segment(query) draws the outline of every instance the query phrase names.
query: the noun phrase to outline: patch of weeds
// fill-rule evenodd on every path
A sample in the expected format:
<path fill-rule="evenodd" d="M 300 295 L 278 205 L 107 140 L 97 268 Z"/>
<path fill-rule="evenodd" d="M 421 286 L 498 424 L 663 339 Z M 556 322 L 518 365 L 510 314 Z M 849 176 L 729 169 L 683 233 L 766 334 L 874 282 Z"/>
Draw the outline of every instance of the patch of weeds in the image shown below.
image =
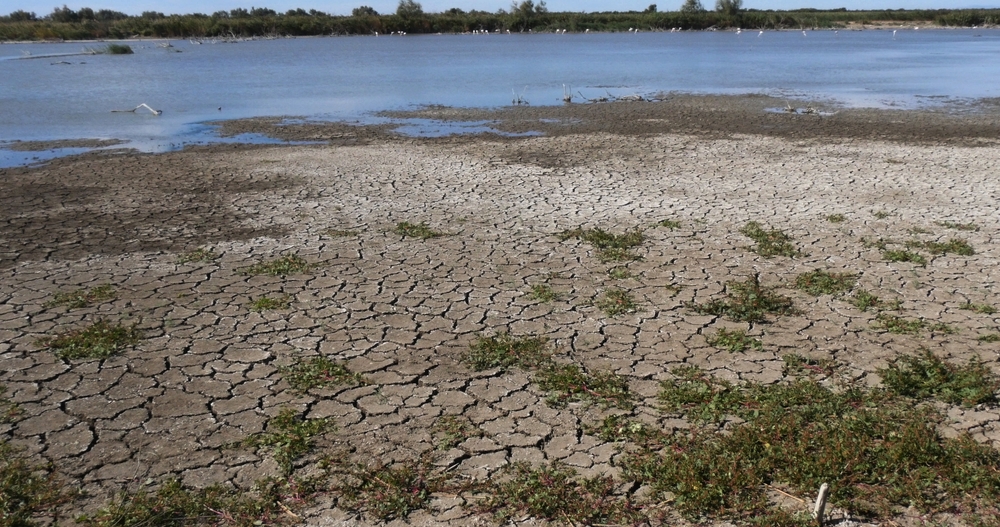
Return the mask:
<path fill-rule="evenodd" d="M 551 357 L 547 340 L 543 338 L 531 337 L 516 338 L 505 332 L 495 336 L 487 337 L 479 336 L 471 345 L 469 351 L 464 354 L 461 360 L 477 371 L 495 368 L 507 369 L 511 367 L 516 367 L 526 370 L 532 369 L 551 363 Z"/>
<path fill-rule="evenodd" d="M 551 302 L 557 299 L 559 295 L 554 291 L 552 287 L 546 284 L 536 284 L 531 287 L 529 295 L 531 299 L 543 302 Z"/>
<path fill-rule="evenodd" d="M 540 389 L 550 392 L 545 401 L 551 406 L 561 407 L 571 402 L 597 403 L 602 406 L 629 409 L 633 407 L 633 397 L 629 389 L 626 378 L 609 371 L 586 372 L 579 366 L 572 364 L 552 364 L 535 373 L 534 381 Z"/>
<path fill-rule="evenodd" d="M 675 230 L 681 227 L 681 223 L 679 221 L 668 219 L 660 221 L 657 225 L 661 227 L 667 228 L 671 230 Z"/>
<path fill-rule="evenodd" d="M 856 307 L 864 313 L 870 309 L 881 310 L 885 309 L 890 310 L 901 310 L 901 300 L 886 301 L 864 289 L 860 289 L 847 301 Z"/>
<path fill-rule="evenodd" d="M 323 231 L 322 230 L 321 234 L 328 237 L 333 238 L 355 237 L 359 235 L 359 231 L 345 230 L 331 229 L 327 229 Z"/>
<path fill-rule="evenodd" d="M 651 427 L 635 420 L 631 419 L 629 415 L 619 414 L 607 416 L 598 424 L 594 425 L 584 424 L 583 427 L 584 432 L 600 439 L 605 442 L 620 442 L 628 440 L 635 441 L 651 430 Z"/>
<path fill-rule="evenodd" d="M 875 329 L 879 329 L 898 334 L 917 334 L 924 330 L 941 333 L 948 334 L 954 333 L 956 331 L 945 323 L 931 323 L 923 319 L 907 319 L 885 313 L 879 313 L 876 317 L 876 319 L 872 326 Z"/>
<path fill-rule="evenodd" d="M 435 438 L 435 445 L 438 450 L 447 450 L 456 447 L 468 439 L 474 437 L 480 437 L 484 435 L 484 432 L 473 424 L 467 417 L 461 416 L 448 415 L 439 418 L 434 424 L 430 430 Z"/>
<path fill-rule="evenodd" d="M 535 468 L 522 461 L 509 466 L 484 489 L 485 499 L 480 502 L 477 508 L 479 513 L 491 513 L 500 524 L 515 523 L 522 518 L 529 517 L 574 525 L 633 525 L 646 524 L 647 520 L 641 508 L 632 502 L 629 498 L 618 495 L 616 491 L 618 484 L 610 476 L 596 476 L 588 478 L 578 478 L 575 470 L 558 462 Z"/>
<path fill-rule="evenodd" d="M 357 512 L 363 511 L 369 516 L 384 522 L 399 518 L 406 518 L 410 513 L 427 507 L 434 493 L 441 492 L 453 492 L 463 490 L 462 486 L 455 484 L 448 475 L 436 469 L 427 458 L 388 466 L 380 464 L 373 466 L 358 465 L 341 471 L 342 481 L 334 487 L 340 494 L 338 505 L 347 510 Z"/>
<path fill-rule="evenodd" d="M 619 280 L 631 278 L 632 276 L 630 272 L 627 267 L 621 266 L 617 266 L 619 267 L 614 267 L 608 270 L 608 276 L 614 279 Z"/>
<path fill-rule="evenodd" d="M 640 245 L 646 241 L 643 233 L 638 229 L 622 234 L 613 234 L 599 228 L 591 229 L 578 228 L 571 230 L 564 231 L 558 235 L 559 239 L 564 241 L 573 238 L 583 240 L 598 249 L 597 256 L 602 263 L 639 260 L 642 258 L 629 250 Z"/>
<path fill-rule="evenodd" d="M 974 223 L 960 223 L 948 221 L 939 221 L 934 224 L 947 228 L 954 229 L 962 231 L 979 231 L 979 226 Z"/>
<path fill-rule="evenodd" d="M 860 241 L 863 247 L 868 248 L 876 248 L 883 251 L 887 250 L 889 244 L 897 243 L 893 240 L 880 238 L 876 239 L 872 239 L 867 237 L 861 237 Z"/>
<path fill-rule="evenodd" d="M 751 250 L 760 255 L 766 257 L 780 256 L 795 257 L 803 255 L 791 243 L 791 237 L 782 231 L 777 229 L 765 230 L 762 225 L 754 221 L 750 221 L 738 231 L 754 241 L 757 245 Z"/>
<path fill-rule="evenodd" d="M 198 248 L 178 256 L 177 261 L 178 264 L 182 264 L 196 262 L 208 262 L 213 261 L 219 258 L 219 255 L 209 248 Z"/>
<path fill-rule="evenodd" d="M 445 233 L 433 230 L 424 222 L 417 224 L 405 221 L 397 223 L 397 224 L 393 232 L 404 237 L 410 237 L 419 238 L 423 240 L 444 236 Z"/>
<path fill-rule="evenodd" d="M 813 296 L 827 295 L 837 295 L 848 291 L 852 289 L 856 283 L 858 275 L 849 273 L 832 273 L 818 269 L 811 272 L 803 273 L 797 276 L 795 284 L 797 289 L 801 290 Z"/>
<path fill-rule="evenodd" d="M 926 267 L 927 261 L 925 257 L 917 253 L 901 249 L 893 250 L 887 249 L 882 252 L 883 259 L 884 259 L 890 262 L 907 262 Z"/>
<path fill-rule="evenodd" d="M 959 404 L 969 407 L 985 403 L 996 403 L 1000 380 L 990 370 L 977 360 L 971 360 L 963 366 L 946 363 L 927 349 L 919 356 L 903 356 L 886 368 L 878 371 L 885 385 L 894 392 L 901 395 L 920 399 L 934 398 L 950 404 Z"/>
<path fill-rule="evenodd" d="M 278 298 L 274 298 L 265 296 L 253 300 L 251 304 L 251 310 L 258 312 L 262 312 L 272 310 L 279 310 L 288 309 L 290 306 L 290 295 L 286 295 Z"/>
<path fill-rule="evenodd" d="M 963 435 L 955 439 L 943 438 L 935 428 L 941 417 L 931 409 L 884 390 L 853 387 L 828 388 L 812 377 L 788 383 L 732 385 L 691 368 L 676 382 L 663 382 L 660 398 L 691 419 L 712 418 L 713 426 L 697 426 L 688 434 L 661 435 L 658 442 L 632 450 L 622 461 L 623 477 L 650 488 L 652 500 L 669 500 L 672 506 L 690 519 L 730 521 L 740 525 L 759 525 L 758 518 L 777 518 L 766 492 L 766 486 L 778 481 L 800 495 L 811 494 L 823 482 L 831 484 L 831 505 L 878 519 L 891 519 L 901 508 L 910 507 L 922 512 L 956 510 L 974 514 L 989 511 L 1000 497 L 1000 452 Z M 744 421 L 721 429 L 716 423 L 729 414 Z"/>
<path fill-rule="evenodd" d="M 27 527 L 50 524 L 36 521 L 39 517 L 52 514 L 56 506 L 71 500 L 74 495 L 65 490 L 64 484 L 56 478 L 52 465 L 36 465 L 28 462 L 24 457 L 21 450 L 0 439 L 0 525 L 7 527 Z"/>
<path fill-rule="evenodd" d="M 908 228 L 908 232 L 913 235 L 926 234 L 933 234 L 933 232 L 929 230 L 925 229 L 921 227 L 913 227 L 909 229 Z"/>
<path fill-rule="evenodd" d="M 889 212 L 884 210 L 880 210 L 873 213 L 873 216 L 877 219 L 881 219 L 879 220 L 885 219 L 893 215 Z"/>
<path fill-rule="evenodd" d="M 243 269 L 242 274 L 252 276 L 258 275 L 281 276 L 286 276 L 305 272 L 314 267 L 301 257 L 294 255 L 287 255 L 273 260 L 256 264 Z"/>
<path fill-rule="evenodd" d="M 966 302 L 966 303 L 959 306 L 959 309 L 972 311 L 979 314 L 994 314 L 998 311 L 994 306 L 987 304 L 975 304 L 970 302 Z"/>
<path fill-rule="evenodd" d="M 827 215 L 825 218 L 828 222 L 837 224 L 845 222 L 847 218 L 844 214 L 838 214 L 840 213 L 836 214 Z"/>
<path fill-rule="evenodd" d="M 762 342 L 758 339 L 748 336 L 744 330 L 728 330 L 724 328 L 712 335 L 705 338 L 708 344 L 717 348 L 727 350 L 732 353 L 743 352 L 749 349 L 761 350 L 763 346 Z"/>
<path fill-rule="evenodd" d="M 13 422 L 17 418 L 23 414 L 23 410 L 15 403 L 7 399 L 3 396 L 7 389 L 6 386 L 0 385 L 0 424 Z"/>
<path fill-rule="evenodd" d="M 82 308 L 111 300 L 116 297 L 116 292 L 110 284 L 105 284 L 88 289 L 84 288 L 68 292 L 56 293 L 51 300 L 45 303 L 43 306 L 47 308 L 59 306 L 64 306 L 70 309 Z"/>
<path fill-rule="evenodd" d="M 614 317 L 630 313 L 634 313 L 638 310 L 638 306 L 629 292 L 619 289 L 610 289 L 605 292 L 602 298 L 597 301 L 595 305 L 610 317 Z"/>
<path fill-rule="evenodd" d="M 758 275 L 753 275 L 743 282 L 729 281 L 726 285 L 727 300 L 713 300 L 705 304 L 689 304 L 688 307 L 698 313 L 726 317 L 734 321 L 754 323 L 766 322 L 768 314 L 779 315 L 791 315 L 796 313 L 791 299 L 776 293 L 772 289 L 761 286 Z"/>
<path fill-rule="evenodd" d="M 275 460 L 286 474 L 291 474 L 294 462 L 312 450 L 313 444 L 313 438 L 333 429 L 335 425 L 331 419 L 325 418 L 307 420 L 300 416 L 297 411 L 291 408 L 284 408 L 274 417 L 269 420 L 266 427 L 266 431 L 249 436 L 238 444 L 247 447 L 268 449 Z"/>
<path fill-rule="evenodd" d="M 834 372 L 835 361 L 828 359 L 815 360 L 795 354 L 786 354 L 781 357 L 784 363 L 783 370 L 784 375 L 815 375 L 832 376 Z"/>
<path fill-rule="evenodd" d="M 364 377 L 357 373 L 351 372 L 343 362 L 337 362 L 323 356 L 316 356 L 289 366 L 282 366 L 278 368 L 279 372 L 292 389 L 300 393 L 307 393 L 310 389 L 355 384 L 366 384 Z"/>
<path fill-rule="evenodd" d="M 86 327 L 61 333 L 54 337 L 45 337 L 38 340 L 37 344 L 52 349 L 58 357 L 64 360 L 85 359 L 105 359 L 139 342 L 143 334 L 137 329 L 136 324 L 126 326 L 119 323 L 113 324 L 105 319 L 101 319 Z"/>
<path fill-rule="evenodd" d="M 1000 342 L 1000 333 L 989 333 L 991 334 L 980 335 L 977 339 L 978 341 L 983 342 L 989 343 Z"/>
<path fill-rule="evenodd" d="M 907 242 L 905 246 L 913 248 L 922 248 L 927 250 L 936 255 L 956 254 L 962 256 L 971 256 L 975 254 L 974 248 L 965 240 L 953 238 L 945 242 L 938 242 L 928 241 L 924 242 L 913 240 Z"/>
<path fill-rule="evenodd" d="M 178 480 L 167 480 L 154 491 L 141 487 L 134 492 L 123 491 L 110 503 L 104 506 L 91 516 L 80 516 L 76 522 L 91 527 L 146 526 L 150 527 L 165 526 L 227 525 L 237 527 L 248 527 L 289 523 L 291 508 L 304 504 L 315 491 L 313 483 L 288 480 L 266 479 L 258 482 L 250 489 L 238 489 L 217 484 L 201 489 L 185 488 Z"/>

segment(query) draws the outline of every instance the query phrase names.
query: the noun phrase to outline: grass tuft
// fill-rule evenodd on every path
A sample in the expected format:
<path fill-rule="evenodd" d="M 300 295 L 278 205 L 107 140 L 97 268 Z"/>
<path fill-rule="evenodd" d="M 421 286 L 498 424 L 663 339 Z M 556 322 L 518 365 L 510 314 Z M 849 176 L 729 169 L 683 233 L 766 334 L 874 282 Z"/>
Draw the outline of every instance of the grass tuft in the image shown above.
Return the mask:
<path fill-rule="evenodd" d="M 40 516 L 53 515 L 55 507 L 70 500 L 75 496 L 66 490 L 62 482 L 58 480 L 51 465 L 37 465 L 30 463 L 25 459 L 21 450 L 0 439 L 0 525 L 7 527 L 27 527 L 50 524 L 36 521 Z"/>
<path fill-rule="evenodd" d="M 539 388 L 549 392 L 545 403 L 555 407 L 562 407 L 572 402 L 596 403 L 602 406 L 629 409 L 633 407 L 633 398 L 626 379 L 622 376 L 609 371 L 586 372 L 579 366 L 572 364 L 551 364 L 536 373 L 534 380 Z"/>
<path fill-rule="evenodd" d="M 12 422 L 23 414 L 23 409 L 18 405 L 3 396 L 7 390 L 6 386 L 0 385 L 0 424 L 8 423 Z"/>
<path fill-rule="evenodd" d="M 469 351 L 464 354 L 461 360 L 477 371 L 495 368 L 507 369 L 513 367 L 529 370 L 551 363 L 551 356 L 546 338 L 529 337 L 517 338 L 505 332 L 495 336 L 487 337 L 479 336 L 471 345 Z"/>
<path fill-rule="evenodd" d="M 177 261 L 178 264 L 182 264 L 196 262 L 209 262 L 218 259 L 219 255 L 209 248 L 199 248 L 178 256 Z"/>
<path fill-rule="evenodd" d="M 889 212 L 884 210 L 880 210 L 873 213 L 873 216 L 877 219 L 885 219 L 893 215 Z"/>
<path fill-rule="evenodd" d="M 896 334 L 916 334 L 926 330 L 928 331 L 949 334 L 953 333 L 956 331 L 945 323 L 931 323 L 924 319 L 907 319 L 885 313 L 879 313 L 871 328 L 883 330 Z"/>
<path fill-rule="evenodd" d="M 927 261 L 925 257 L 917 253 L 905 250 L 897 249 L 887 249 L 882 252 L 883 259 L 884 259 L 890 262 L 907 262 L 926 267 Z"/>
<path fill-rule="evenodd" d="M 546 284 L 536 284 L 532 286 L 529 294 L 529 298 L 542 302 L 551 302 L 555 300 L 559 297 L 559 294 L 554 291 L 552 287 Z"/>
<path fill-rule="evenodd" d="M 901 300 L 890 301 L 886 301 L 864 289 L 860 289 L 847 301 L 863 312 L 870 310 L 868 309 L 879 310 L 887 309 L 890 310 L 901 310 Z"/>
<path fill-rule="evenodd" d="M 797 276 L 795 284 L 796 288 L 814 296 L 827 295 L 835 295 L 847 292 L 853 288 L 857 280 L 857 275 L 849 273 L 832 273 L 818 269 L 811 272 L 803 273 Z"/>
<path fill-rule="evenodd" d="M 482 437 L 485 433 L 473 424 L 469 418 L 464 416 L 447 415 L 441 417 L 435 422 L 431 428 L 431 432 L 435 439 L 434 443 L 437 450 L 448 450 L 456 447 L 468 439 L 475 437 Z"/>
<path fill-rule="evenodd" d="M 596 306 L 604 312 L 607 316 L 615 317 L 626 314 L 634 313 L 638 310 L 638 306 L 629 292 L 618 289 L 610 289 L 605 292 L 602 298 L 596 302 Z"/>
<path fill-rule="evenodd" d="M 941 242 L 927 241 L 923 242 L 915 240 L 908 241 L 905 245 L 912 248 L 922 248 L 927 250 L 936 255 L 956 254 L 962 256 L 971 256 L 976 254 L 974 249 L 967 241 L 962 239 L 953 238 L 945 242 Z"/>
<path fill-rule="evenodd" d="M 927 349 L 920 356 L 903 356 L 888 367 L 878 371 L 885 385 L 894 392 L 901 395 L 921 399 L 934 398 L 950 404 L 959 404 L 970 407 L 980 404 L 997 402 L 997 392 L 1000 388 L 1000 379 L 979 361 L 971 360 L 964 366 L 953 365 L 945 362 Z"/>
<path fill-rule="evenodd" d="M 991 334 L 980 335 L 977 339 L 978 341 L 988 343 L 1000 342 L 1000 333 L 989 333 Z"/>
<path fill-rule="evenodd" d="M 334 229 L 330 228 L 332 229 L 327 229 L 321 232 L 322 235 L 332 238 L 356 237 L 360 234 L 358 231 Z"/>
<path fill-rule="evenodd" d="M 768 314 L 779 315 L 790 315 L 796 313 L 791 298 L 776 294 L 772 289 L 761 286 L 758 275 L 753 275 L 743 282 L 729 281 L 726 285 L 727 300 L 716 299 L 704 304 L 689 304 L 688 307 L 698 313 L 726 317 L 734 321 L 754 323 L 766 322 Z"/>
<path fill-rule="evenodd" d="M 279 310 L 288 309 L 290 306 L 290 295 L 285 295 L 278 298 L 274 298 L 266 296 L 255 299 L 251 303 L 251 310 L 257 312 L 261 312 L 273 310 Z"/>
<path fill-rule="evenodd" d="M 558 235 L 559 239 L 564 241 L 573 238 L 583 240 L 598 249 L 597 256 L 602 263 L 640 260 L 641 257 L 631 252 L 632 248 L 642 245 L 646 239 L 643 234 L 638 228 L 623 234 L 614 234 L 598 228 L 588 229 L 578 228 L 571 230 L 564 231 Z"/>
<path fill-rule="evenodd" d="M 972 311 L 979 314 L 994 314 L 998 311 L 994 306 L 987 304 L 975 304 L 971 302 L 967 302 L 959 306 L 959 309 L 965 310 Z"/>
<path fill-rule="evenodd" d="M 419 238 L 423 240 L 444 236 L 445 233 L 433 230 L 425 223 L 416 224 L 406 221 L 397 223 L 397 224 L 393 232 L 404 237 L 410 237 Z"/>
<path fill-rule="evenodd" d="M 390 466 L 379 464 L 372 466 L 357 465 L 344 471 L 343 480 L 335 489 L 341 496 L 337 504 L 347 510 L 357 512 L 364 511 L 368 515 L 382 522 L 387 522 L 394 519 L 407 517 L 413 512 L 427 507 L 434 493 L 449 491 L 462 491 L 461 487 L 455 484 L 449 476 L 436 469 L 426 458 L 416 461 L 409 461 Z"/>
<path fill-rule="evenodd" d="M 754 221 L 750 221 L 741 228 L 739 232 L 753 240 L 756 244 L 752 251 L 764 257 L 782 256 L 791 257 L 802 256 L 802 253 L 795 248 L 791 243 L 791 237 L 782 231 L 775 229 L 765 230 L 762 225 Z"/>
<path fill-rule="evenodd" d="M 311 389 L 345 385 L 365 384 L 367 382 L 362 375 L 350 371 L 345 363 L 337 362 L 322 356 L 316 356 L 289 366 L 282 366 L 278 368 L 284 379 L 292 389 L 300 393 L 306 393 Z"/>
<path fill-rule="evenodd" d="M 313 438 L 333 429 L 335 426 L 332 419 L 324 418 L 307 420 L 302 417 L 293 408 L 283 408 L 278 415 L 268 421 L 266 431 L 251 435 L 237 444 L 247 447 L 268 449 L 278 464 L 286 474 L 291 474 L 294 462 L 312 450 L 313 446 Z"/>
<path fill-rule="evenodd" d="M 301 257 L 294 255 L 288 255 L 269 261 L 256 264 L 243 269 L 242 274 L 252 276 L 258 275 L 281 276 L 286 276 L 305 272 L 314 267 Z"/>
<path fill-rule="evenodd" d="M 667 228 L 671 230 L 675 230 L 680 228 L 682 224 L 678 221 L 669 219 L 661 220 L 657 225 L 661 227 Z"/>
<path fill-rule="evenodd" d="M 84 288 L 68 292 L 56 293 L 51 300 L 45 303 L 43 306 L 47 308 L 59 306 L 64 306 L 70 309 L 82 308 L 111 300 L 116 297 L 116 292 L 110 284 L 105 284 L 88 289 Z"/>
<path fill-rule="evenodd" d="M 127 326 L 119 324 L 113 324 L 104 319 L 100 319 L 87 327 L 62 333 L 54 337 L 43 337 L 36 342 L 40 345 L 52 349 L 58 357 L 64 360 L 85 359 L 105 359 L 139 342 L 143 336 L 134 324 Z"/>
<path fill-rule="evenodd" d="M 825 217 L 828 222 L 837 224 L 842 223 L 847 219 L 845 215 L 837 213 L 839 214 L 832 214 Z"/>
<path fill-rule="evenodd" d="M 979 231 L 979 226 L 974 223 L 960 223 L 948 221 L 940 221 L 935 223 L 942 227 L 954 229 L 962 231 Z"/>
<path fill-rule="evenodd" d="M 781 357 L 784 363 L 783 372 L 786 375 L 819 375 L 828 377 L 833 375 L 835 364 L 833 360 L 825 359 L 815 360 L 795 354 L 786 354 Z"/>
<path fill-rule="evenodd" d="M 744 330 L 728 330 L 724 328 L 714 334 L 705 338 L 708 344 L 717 348 L 727 350 L 734 353 L 741 352 L 751 349 L 761 350 L 763 346 L 762 342 L 758 339 L 748 336 Z"/>

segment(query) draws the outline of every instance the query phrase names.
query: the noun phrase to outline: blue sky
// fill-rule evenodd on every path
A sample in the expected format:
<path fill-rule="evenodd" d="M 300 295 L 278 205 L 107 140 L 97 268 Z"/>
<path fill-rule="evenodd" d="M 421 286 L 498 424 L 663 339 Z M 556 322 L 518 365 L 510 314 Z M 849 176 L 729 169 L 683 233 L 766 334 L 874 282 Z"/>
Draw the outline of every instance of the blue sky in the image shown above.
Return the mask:
<path fill-rule="evenodd" d="M 52 12 L 53 8 L 64 5 L 74 9 L 89 7 L 95 9 L 110 9 L 136 15 L 144 11 L 158 11 L 168 14 L 205 13 L 242 7 L 268 7 L 280 12 L 295 8 L 315 9 L 329 13 L 342 15 L 349 14 L 354 7 L 369 5 L 381 13 L 395 12 L 399 0 L 149 0 L 58 0 L 49 2 L 45 0 L 3 0 L 0 15 L 20 9 L 44 15 Z M 1000 0 L 743 0 L 744 7 L 761 9 L 834 8 L 845 7 L 849 9 L 921 9 L 987 7 L 1000 7 Z M 642 10 L 652 3 L 656 3 L 660 11 L 677 10 L 684 0 L 548 0 L 547 5 L 551 11 L 617 11 Z M 426 12 L 439 12 L 455 7 L 467 10 L 477 9 L 492 12 L 502 8 L 507 9 L 511 4 L 511 0 L 418 0 Z M 714 6 L 715 0 L 701 0 L 704 6 L 710 9 Z"/>

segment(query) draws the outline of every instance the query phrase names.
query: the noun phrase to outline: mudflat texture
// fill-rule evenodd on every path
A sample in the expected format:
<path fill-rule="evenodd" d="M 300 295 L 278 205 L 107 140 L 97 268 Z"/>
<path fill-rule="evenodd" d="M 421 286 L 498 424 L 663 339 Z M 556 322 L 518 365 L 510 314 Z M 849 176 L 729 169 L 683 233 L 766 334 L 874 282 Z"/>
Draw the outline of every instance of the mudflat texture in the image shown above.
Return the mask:
<path fill-rule="evenodd" d="M 493 115 L 499 130 L 546 130 L 547 136 L 522 138 L 491 136 L 417 140 L 386 131 L 327 124 L 270 131 L 329 143 L 286 147 L 225 146 L 160 155 L 85 155 L 37 167 L 0 170 L 0 383 L 24 414 L 0 428 L 0 436 L 86 490 L 89 497 L 66 506 L 66 514 L 94 509 L 119 490 L 174 477 L 195 488 L 219 482 L 243 487 L 280 469 L 264 451 L 230 445 L 264 429 L 268 419 L 289 407 L 309 418 L 332 417 L 337 424 L 298 465 L 307 468 L 324 452 L 387 465 L 437 451 L 437 463 L 469 478 L 485 479 L 509 463 L 562 461 L 584 475 L 615 474 L 616 447 L 582 431 L 609 411 L 593 405 L 549 406 L 528 371 L 473 371 L 459 360 L 479 334 L 547 337 L 557 360 L 624 375 L 637 398 L 636 417 L 669 428 L 687 425 L 657 410 L 656 390 L 678 365 L 695 365 L 725 379 L 774 383 L 783 379 L 783 354 L 836 361 L 840 374 L 872 386 L 882 382 L 875 372 L 897 357 L 925 348 L 953 363 L 976 358 L 1000 372 L 1000 344 L 978 339 L 998 331 L 999 316 L 962 307 L 996 304 L 1000 268 L 1000 150 L 995 119 L 914 112 L 844 112 L 824 117 L 763 112 L 771 101 L 693 98 L 664 102 L 510 110 Z M 947 325 L 954 330 L 895 334 L 873 328 L 876 313 L 861 311 L 842 296 L 811 296 L 793 288 L 796 275 L 818 269 L 859 274 L 857 287 L 901 303 L 903 317 Z M 792 298 L 800 313 L 753 325 L 697 313 L 684 306 L 720 297 L 727 282 L 754 276 Z M 38 341 L 101 319 L 137 325 L 144 339 L 107 360 L 62 360 Z M 369 383 L 295 392 L 279 370 L 318 355 L 342 362 Z M 556 235 L 580 226 L 620 233 L 639 228 L 645 237 L 636 261 L 603 264 L 590 244 Z M 975 255 L 926 255 L 927 265 L 887 261 L 872 239 L 893 242 L 967 240 Z M 946 407 L 945 434 L 967 431 L 982 442 L 1000 447 L 1000 412 L 994 408 L 963 409 Z M 462 496 L 436 496 L 433 509 L 417 511 L 403 523 L 465 525 L 493 520 L 474 514 Z M 786 232 L 801 256 L 763 258 L 739 230 L 750 220 Z M 330 496 L 299 513 L 314 525 L 368 525 L 378 522 L 337 508 Z M 451 449 L 439 450 L 432 428 L 443 416 L 464 416 L 479 432 Z M 57 293 L 110 284 L 115 298 L 77 309 L 50 304 Z M 705 340 L 722 328 L 748 330 L 764 347 L 740 353 L 717 349 Z M 248 266 L 289 255 L 301 257 L 313 267 L 287 276 L 246 275 Z M 610 317 L 596 305 L 609 289 L 626 290 L 636 301 L 637 311 Z M 424 240 L 393 232 L 401 222 L 422 223 L 446 235 Z M 287 308 L 256 311 L 252 302 L 265 296 L 287 300 Z M 216 253 L 216 259 L 180 263 L 180 257 L 200 247 Z M 534 285 L 549 285 L 557 297 L 547 302 L 529 295 Z M 233 123 L 232 129 L 268 129 L 268 121 Z M 440 108 L 438 118 L 464 118 L 460 112 Z"/>

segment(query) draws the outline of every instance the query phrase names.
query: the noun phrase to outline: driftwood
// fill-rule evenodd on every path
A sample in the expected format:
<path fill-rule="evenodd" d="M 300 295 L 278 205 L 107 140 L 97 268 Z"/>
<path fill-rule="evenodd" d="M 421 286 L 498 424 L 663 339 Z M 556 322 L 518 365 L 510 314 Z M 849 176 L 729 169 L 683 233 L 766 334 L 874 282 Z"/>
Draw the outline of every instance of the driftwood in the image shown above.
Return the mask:
<path fill-rule="evenodd" d="M 143 103 L 130 110 L 111 110 L 112 113 L 134 113 L 140 108 L 145 108 L 155 115 L 160 115 L 163 113 L 162 110 L 156 110 L 144 103 Z"/>
<path fill-rule="evenodd" d="M 824 514 L 829 492 L 829 486 L 827 483 L 823 483 L 820 488 L 815 504 L 813 514 L 813 518 L 816 520 L 818 527 L 822 527 L 824 523 Z"/>

